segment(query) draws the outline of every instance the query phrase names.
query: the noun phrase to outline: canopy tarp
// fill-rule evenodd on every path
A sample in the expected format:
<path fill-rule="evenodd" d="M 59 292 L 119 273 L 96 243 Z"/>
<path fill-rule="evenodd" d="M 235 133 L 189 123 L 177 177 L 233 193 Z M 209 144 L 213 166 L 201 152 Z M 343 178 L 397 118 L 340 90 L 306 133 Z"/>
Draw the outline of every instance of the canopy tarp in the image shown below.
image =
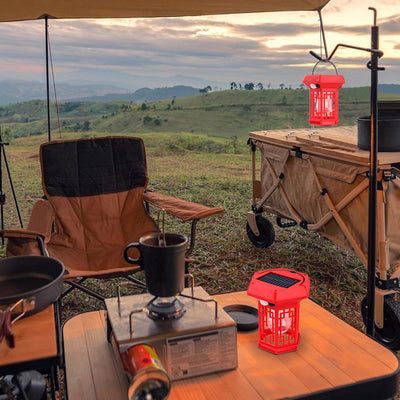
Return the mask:
<path fill-rule="evenodd" d="M 186 16 L 260 12 L 279 11 L 310 11 L 320 9 L 330 1 L 328 0 L 210 0 L 124 0 L 14 0 L 10 1 L 2 1 L 0 15 L 0 22 L 10 21 L 33 20 L 45 17 L 61 19 L 94 18 L 126 18 Z"/>

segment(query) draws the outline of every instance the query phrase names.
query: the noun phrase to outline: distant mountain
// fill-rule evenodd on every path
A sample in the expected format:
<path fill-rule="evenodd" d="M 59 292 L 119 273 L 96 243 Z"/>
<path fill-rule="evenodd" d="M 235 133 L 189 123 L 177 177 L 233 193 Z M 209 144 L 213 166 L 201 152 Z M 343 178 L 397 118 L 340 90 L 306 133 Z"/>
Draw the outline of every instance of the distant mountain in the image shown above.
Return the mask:
<path fill-rule="evenodd" d="M 378 93 L 385 93 L 396 94 L 400 94 L 400 85 L 398 84 L 379 84 L 378 87 Z"/>
<path fill-rule="evenodd" d="M 56 86 L 57 97 L 59 101 L 85 101 L 106 102 L 121 101 L 138 103 L 177 98 L 187 97 L 199 94 L 199 89 L 190 86 L 178 85 L 170 87 L 162 87 L 153 89 L 147 88 L 140 89 L 133 92 L 116 86 L 97 84 L 76 84 L 58 83 Z M 46 99 L 46 87 L 43 82 L 8 80 L 0 81 L 0 106 L 11 104 L 19 103 L 31 100 L 42 100 Z M 54 101 L 53 87 L 51 85 L 50 90 L 51 101 Z"/>
<path fill-rule="evenodd" d="M 83 101 L 108 102 L 119 101 L 138 103 L 151 102 L 161 100 L 166 100 L 176 98 L 181 98 L 199 95 L 199 89 L 189 86 L 177 85 L 172 87 L 165 87 L 152 89 L 148 88 L 143 88 L 131 93 L 112 93 L 100 96 L 91 96 L 79 99 Z"/>
<path fill-rule="evenodd" d="M 13 103 L 17 103 L 36 99 L 41 100 L 46 99 L 46 85 L 42 82 L 8 80 L 0 81 L 0 105 L 5 105 Z M 95 84 L 85 85 L 73 85 L 64 83 L 60 83 L 56 85 L 57 96 L 58 100 L 63 101 L 67 99 L 73 99 L 75 100 L 90 96 L 100 96 L 111 93 L 127 93 L 127 91 L 119 87 L 108 85 Z M 53 87 L 50 86 L 51 100 L 54 101 Z"/>

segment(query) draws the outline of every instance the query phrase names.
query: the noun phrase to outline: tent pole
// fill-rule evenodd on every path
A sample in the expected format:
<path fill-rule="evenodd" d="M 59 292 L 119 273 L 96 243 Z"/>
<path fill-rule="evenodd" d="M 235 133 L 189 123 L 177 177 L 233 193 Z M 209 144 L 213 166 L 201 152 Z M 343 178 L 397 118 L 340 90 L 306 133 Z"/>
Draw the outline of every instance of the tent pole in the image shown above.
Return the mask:
<path fill-rule="evenodd" d="M 368 65 L 371 70 L 371 97 L 370 101 L 371 113 L 370 162 L 369 179 L 369 207 L 368 230 L 368 264 L 367 273 L 368 277 L 367 288 L 367 298 L 366 331 L 369 336 L 374 337 L 375 329 L 374 311 L 375 309 L 375 287 L 376 265 L 376 223 L 377 201 L 377 174 L 378 168 L 377 164 L 378 142 L 378 109 L 377 105 L 378 89 L 378 61 L 379 57 L 377 53 L 372 53 L 371 61 Z M 368 8 L 374 12 L 374 23 L 371 29 L 371 49 L 379 49 L 379 31 L 376 22 L 376 10 L 371 7 Z"/>
<path fill-rule="evenodd" d="M 51 134 L 50 113 L 50 103 L 49 82 L 49 55 L 48 34 L 48 17 L 49 16 L 45 15 L 45 47 L 46 53 L 45 51 L 46 57 L 46 86 L 47 108 L 47 119 L 48 137 L 48 141 L 51 141 Z"/>

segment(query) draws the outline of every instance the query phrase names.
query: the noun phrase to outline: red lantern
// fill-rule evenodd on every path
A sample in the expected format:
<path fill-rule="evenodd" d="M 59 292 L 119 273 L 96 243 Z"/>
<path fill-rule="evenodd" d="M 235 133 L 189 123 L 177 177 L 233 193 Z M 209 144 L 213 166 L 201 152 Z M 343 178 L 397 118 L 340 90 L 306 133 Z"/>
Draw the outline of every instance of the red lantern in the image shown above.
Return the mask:
<path fill-rule="evenodd" d="M 248 289 L 247 294 L 258 299 L 259 327 L 259 335 L 258 346 L 273 353 L 278 354 L 284 352 L 296 350 L 299 342 L 299 319 L 300 301 L 309 296 L 310 282 L 307 274 L 291 270 L 281 268 L 278 269 L 256 272 L 253 277 Z"/>
<path fill-rule="evenodd" d="M 310 116 L 309 123 L 313 125 L 337 125 L 339 121 L 338 113 L 339 107 L 339 89 L 345 82 L 343 75 L 308 75 L 303 78 L 303 83 L 307 85 L 310 89 Z"/>

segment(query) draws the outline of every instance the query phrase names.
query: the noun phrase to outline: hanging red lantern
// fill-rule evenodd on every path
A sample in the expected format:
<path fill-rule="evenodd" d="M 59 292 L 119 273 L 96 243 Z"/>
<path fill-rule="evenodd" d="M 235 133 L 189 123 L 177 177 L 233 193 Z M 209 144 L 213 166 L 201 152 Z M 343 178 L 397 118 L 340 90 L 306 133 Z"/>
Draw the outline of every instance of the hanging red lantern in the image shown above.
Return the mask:
<path fill-rule="evenodd" d="M 343 75 L 308 75 L 303 78 L 303 83 L 309 87 L 310 91 L 310 99 L 309 103 L 310 113 L 309 123 L 313 125 L 337 125 L 339 122 L 338 110 L 339 112 L 339 90 L 345 82 Z"/>

